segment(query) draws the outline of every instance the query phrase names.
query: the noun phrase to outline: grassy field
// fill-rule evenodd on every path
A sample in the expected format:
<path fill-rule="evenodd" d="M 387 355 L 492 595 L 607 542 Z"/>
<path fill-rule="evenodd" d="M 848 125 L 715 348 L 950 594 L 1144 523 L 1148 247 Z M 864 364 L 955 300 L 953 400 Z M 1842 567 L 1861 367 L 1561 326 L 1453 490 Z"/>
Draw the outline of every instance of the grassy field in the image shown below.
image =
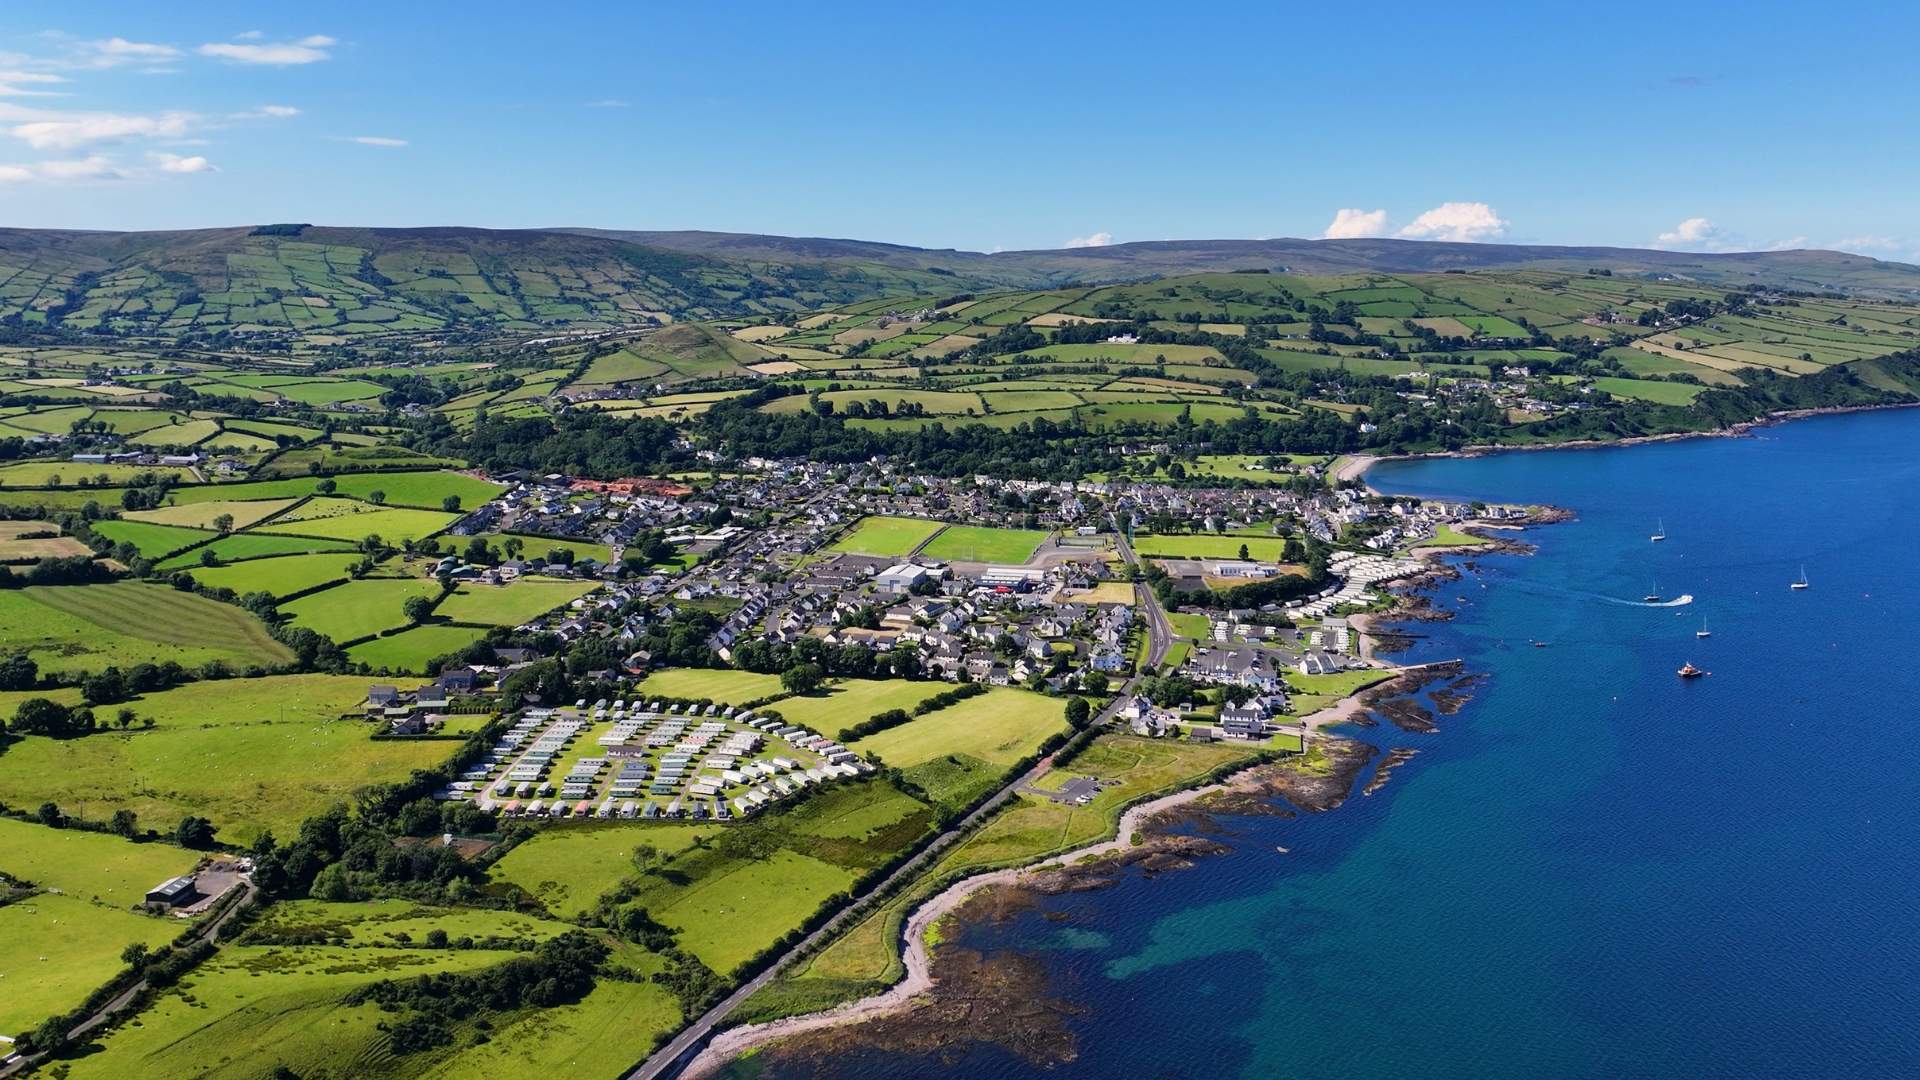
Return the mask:
<path fill-rule="evenodd" d="M 188 547 L 216 539 L 218 534 L 210 531 L 130 520 L 107 520 L 93 523 L 94 533 L 118 543 L 130 543 L 146 558 L 157 559 Z"/>
<path fill-rule="evenodd" d="M 1486 545 L 1494 542 L 1490 539 L 1464 532 L 1447 525 L 1440 525 L 1432 537 L 1413 544 L 1413 548 L 1436 547 L 1466 547 Z"/>
<path fill-rule="evenodd" d="M 489 1040 L 464 1049 L 420 1075 L 423 1080 L 471 1080 L 476 1077 L 547 1076 L 611 1077 L 621 1075 L 643 1057 L 656 1040 L 663 1040 L 681 1025 L 681 1012 L 678 1002 L 666 988 L 648 983 L 632 983 L 602 979 L 580 1004 L 528 1011 L 509 1024 L 496 1024 Z"/>
<path fill-rule="evenodd" d="M 532 578 L 524 578 L 503 586 L 463 584 L 441 602 L 435 612 L 436 617 L 458 623 L 507 626 L 519 625 L 599 588 L 598 582 Z"/>
<path fill-rule="evenodd" d="M 896 680 L 847 680 L 833 684 L 813 693 L 784 699 L 769 708 L 778 712 L 789 721 L 829 735 L 866 720 L 875 714 L 893 709 L 910 710 L 919 703 L 950 688 L 941 683 Z"/>
<path fill-rule="evenodd" d="M 315 499 L 279 519 L 259 527 L 260 532 L 357 541 L 369 535 L 377 535 L 391 543 L 422 538 L 438 532 L 457 520 L 456 515 L 435 511 L 400 508 L 374 508 L 369 504 L 343 499 Z"/>
<path fill-rule="evenodd" d="M 121 905 L 96 904 L 70 895 L 43 893 L 0 907 L 0 984 L 8 988 L 0 997 L 0 1033 L 15 1035 L 27 1031 L 44 1019 L 74 1009 L 125 966 L 118 957 L 126 947 L 137 942 L 153 948 L 166 944 L 182 930 L 181 923 L 136 913 Z M 134 887 L 134 902 L 139 892 L 190 868 L 193 860 L 178 848 L 168 848 L 177 859 L 171 871 Z"/>
<path fill-rule="evenodd" d="M 782 692 L 779 676 L 724 669 L 672 669 L 651 674 L 637 688 L 641 696 L 655 695 L 686 699 L 708 699 L 728 703 L 737 703 L 762 698 Z"/>
<path fill-rule="evenodd" d="M 463 648 L 485 635 L 485 629 L 462 626 L 424 625 L 406 629 L 394 634 L 370 639 L 348 649 L 347 654 L 351 662 L 367 664 L 376 670 L 384 669 L 394 672 L 424 674 L 427 662 Z"/>
<path fill-rule="evenodd" d="M 373 741 L 365 721 L 338 717 L 355 711 L 366 695 L 367 679 L 352 676 L 296 675 L 192 683 L 127 703 L 139 716 L 155 718 L 154 729 L 97 734 L 70 740 L 26 738 L 11 745 L 0 773 L 0 803 L 30 807 L 52 800 L 70 814 L 105 821 L 117 808 L 133 809 L 146 825 L 167 830 L 188 813 L 209 817 L 220 829 L 223 840 L 245 844 L 265 828 L 287 837 L 306 819 L 366 784 L 401 780 L 414 769 L 438 765 L 456 745 L 448 742 Z"/>
<path fill-rule="evenodd" d="M 1077 775 L 1114 781 L 1085 806 L 1068 806 L 1028 795 L 1021 796 L 945 855 L 924 876 L 831 943 L 748 1000 L 734 1018 L 747 1023 L 818 1010 L 870 993 L 900 978 L 899 936 L 910 911 L 953 881 L 973 873 L 1031 862 L 1044 856 L 1093 843 L 1112 835 L 1125 806 L 1191 784 L 1221 766 L 1251 759 L 1247 749 L 1225 745 L 1146 740 L 1124 735 L 1106 735 L 1097 740 L 1069 767 L 1047 777 L 1053 787 Z"/>
<path fill-rule="evenodd" d="M 441 591 L 438 582 L 427 578 L 373 578 L 369 577 L 326 589 L 290 602 L 279 609 L 296 624 L 308 627 L 341 643 L 405 625 L 408 621 L 403 613 L 404 600 L 414 596 L 437 597 Z"/>
<path fill-rule="evenodd" d="M 999 564 L 1024 564 L 1049 534 L 1045 531 L 972 526 L 950 525 L 923 549 L 923 554 L 932 559 Z"/>
<path fill-rule="evenodd" d="M 156 509 L 130 512 L 123 515 L 124 520 L 178 526 L 194 529 L 215 529 L 215 519 L 224 515 L 232 518 L 229 529 L 243 529 L 293 505 L 294 499 L 266 499 L 262 500 L 220 500 L 161 507 Z"/>
<path fill-rule="evenodd" d="M 871 516 L 864 519 L 848 534 L 832 545 L 831 550 L 847 553 L 885 557 L 905 556 L 941 528 L 941 523 L 921 519 L 878 516 Z"/>
<path fill-rule="evenodd" d="M 304 537 L 270 535 L 254 532 L 248 532 L 228 536 L 196 549 L 159 562 L 156 567 L 166 570 L 200 566 L 201 550 L 211 550 L 220 561 L 229 562 L 268 556 L 322 552 L 345 552 L 353 546 L 345 541 L 315 539 Z"/>
<path fill-rule="evenodd" d="M 235 667 L 285 663 L 292 659 L 287 649 L 271 637 L 265 625 L 242 609 L 158 585 L 127 582 L 78 586 L 38 587 L 0 592 L 0 640 L 28 653 L 44 671 L 93 671 L 112 663 L 124 667 L 143 662 L 175 661 L 191 666 L 217 659 Z"/>
<path fill-rule="evenodd" d="M 1204 641 L 1211 639 L 1211 621 L 1206 615 L 1189 613 L 1169 612 L 1167 618 L 1175 633 L 1183 637 Z"/>
<path fill-rule="evenodd" d="M 877 755 L 892 767 L 916 766 L 950 754 L 973 756 L 999 766 L 1009 766 L 1035 750 L 1047 738 L 1066 729 L 1063 701 L 1018 690 L 995 688 L 988 693 L 859 740 L 848 746 L 857 753 Z"/>
<path fill-rule="evenodd" d="M 202 567 L 192 562 L 191 576 L 202 585 L 215 588 L 228 588 L 243 596 L 258 591 L 266 591 L 277 597 L 293 594 L 329 581 L 347 579 L 349 568 L 361 560 L 360 554 L 333 553 L 253 559 L 216 567 Z"/>
<path fill-rule="evenodd" d="M 1279 562 L 1286 543 L 1283 538 L 1267 536 L 1195 535 L 1142 535 L 1134 538 L 1131 543 L 1137 554 L 1143 557 L 1237 560 L 1241 546 L 1247 547 L 1249 559 L 1265 562 Z"/>
<path fill-rule="evenodd" d="M 686 850 L 698 839 L 712 835 L 722 827 L 714 824 L 686 824 L 618 823 L 547 829 L 512 849 L 491 868 L 491 879 L 517 885 L 538 899 L 555 917 L 571 919 L 591 909 L 600 897 L 639 872 L 631 856 L 643 843 L 668 859 Z"/>

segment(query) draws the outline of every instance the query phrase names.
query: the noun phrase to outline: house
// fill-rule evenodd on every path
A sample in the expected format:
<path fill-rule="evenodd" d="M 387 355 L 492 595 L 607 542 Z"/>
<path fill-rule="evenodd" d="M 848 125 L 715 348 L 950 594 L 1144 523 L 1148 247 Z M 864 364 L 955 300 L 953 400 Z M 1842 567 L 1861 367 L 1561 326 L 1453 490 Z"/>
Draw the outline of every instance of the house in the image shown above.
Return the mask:
<path fill-rule="evenodd" d="M 172 908 L 184 906 L 199 898 L 193 875 L 187 875 L 170 879 L 151 889 L 144 895 L 146 903 L 168 908 Z"/>
<path fill-rule="evenodd" d="M 474 690 L 478 673 L 469 667 L 456 667 L 442 671 L 435 683 L 447 693 L 469 693 Z"/>
<path fill-rule="evenodd" d="M 396 705 L 400 700 L 400 693 L 395 686 L 375 684 L 370 687 L 366 699 L 369 706 L 382 709 Z"/>

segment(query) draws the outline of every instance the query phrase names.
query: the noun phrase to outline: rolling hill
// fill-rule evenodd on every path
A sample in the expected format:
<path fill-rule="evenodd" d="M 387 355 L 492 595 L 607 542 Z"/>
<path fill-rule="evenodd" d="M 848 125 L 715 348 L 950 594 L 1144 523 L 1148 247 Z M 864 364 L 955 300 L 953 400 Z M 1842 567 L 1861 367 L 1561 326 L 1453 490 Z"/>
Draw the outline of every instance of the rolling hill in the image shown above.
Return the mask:
<path fill-rule="evenodd" d="M 518 331 L 646 326 L 691 318 L 780 315 L 898 295 L 950 295 L 969 291 L 1139 280 L 1181 273 L 1254 269 L 1312 274 L 1441 272 L 1453 270 L 1590 270 L 1727 287 L 1750 285 L 1895 298 L 1920 297 L 1920 267 L 1824 250 L 1706 254 L 1598 247 L 1551 247 L 1388 240 L 1216 240 L 1145 242 L 1094 248 L 982 253 L 851 240 L 705 232 L 640 232 L 582 229 L 496 230 L 456 227 L 403 229 L 278 225 L 160 232 L 0 229 L 0 323 L 180 338 L 228 333 L 300 333 L 312 339 L 349 341 L 440 330 Z"/>

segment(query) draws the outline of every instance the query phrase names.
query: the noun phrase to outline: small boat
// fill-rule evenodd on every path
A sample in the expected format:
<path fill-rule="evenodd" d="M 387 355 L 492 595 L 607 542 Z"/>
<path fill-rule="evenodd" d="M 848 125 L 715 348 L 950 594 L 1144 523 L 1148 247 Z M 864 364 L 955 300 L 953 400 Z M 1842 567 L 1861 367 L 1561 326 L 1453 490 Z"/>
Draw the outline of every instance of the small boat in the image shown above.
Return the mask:
<path fill-rule="evenodd" d="M 1696 631 L 1695 636 L 1699 639 L 1703 639 L 1711 637 L 1712 632 L 1707 627 L 1706 621 L 1703 617 L 1702 625 L 1700 629 Z"/>
<path fill-rule="evenodd" d="M 1661 519 L 1656 531 L 1649 536 L 1650 542 L 1663 542 L 1667 537 L 1664 527 L 1664 520 Z"/>
<path fill-rule="evenodd" d="M 1805 569 L 1803 563 L 1799 579 L 1790 585 L 1791 590 L 1805 590 L 1810 588 L 1810 584 L 1807 578 Z"/>
<path fill-rule="evenodd" d="M 1681 679 L 1689 679 L 1701 677 L 1707 673 L 1688 662 L 1678 669 L 1676 673 Z"/>
<path fill-rule="evenodd" d="M 1650 603 L 1659 603 L 1663 601 L 1663 597 L 1660 595 L 1656 580 L 1652 591 L 1643 598 L 1643 602 Z"/>

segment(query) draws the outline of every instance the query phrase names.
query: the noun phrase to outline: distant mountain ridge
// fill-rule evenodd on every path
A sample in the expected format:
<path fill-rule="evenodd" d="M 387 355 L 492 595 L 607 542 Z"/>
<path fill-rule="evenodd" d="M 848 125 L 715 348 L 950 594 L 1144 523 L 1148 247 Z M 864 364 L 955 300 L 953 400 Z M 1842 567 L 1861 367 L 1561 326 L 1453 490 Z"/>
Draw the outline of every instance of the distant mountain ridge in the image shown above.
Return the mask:
<path fill-rule="evenodd" d="M 693 231 L 633 231 L 575 228 L 499 230 L 464 227 L 377 228 L 287 224 L 144 232 L 0 228 L 0 321 L 98 331 L 171 336 L 294 331 L 353 339 L 408 332 L 630 326 L 681 319 L 797 312 L 881 297 L 1137 280 L 1185 273 L 1243 270 L 1330 274 L 1513 270 L 1665 276 L 1723 289 L 1751 285 L 1902 299 L 1920 298 L 1920 267 L 1832 251 L 1791 251 L 1709 254 L 1607 247 L 1474 244 L 1384 239 L 1152 241 L 1082 248 L 984 253 L 857 240 Z"/>

